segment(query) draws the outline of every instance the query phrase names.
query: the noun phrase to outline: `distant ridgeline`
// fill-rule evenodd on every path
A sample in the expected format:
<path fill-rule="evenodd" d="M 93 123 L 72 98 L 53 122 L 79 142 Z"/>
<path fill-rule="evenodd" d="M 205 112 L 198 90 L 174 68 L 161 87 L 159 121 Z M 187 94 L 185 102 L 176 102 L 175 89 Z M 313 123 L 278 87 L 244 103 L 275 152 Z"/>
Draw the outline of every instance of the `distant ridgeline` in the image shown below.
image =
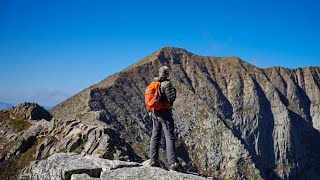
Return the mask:
<path fill-rule="evenodd" d="M 0 102 L 0 110 L 5 109 L 6 109 L 13 106 L 13 105 L 8 103 Z"/>

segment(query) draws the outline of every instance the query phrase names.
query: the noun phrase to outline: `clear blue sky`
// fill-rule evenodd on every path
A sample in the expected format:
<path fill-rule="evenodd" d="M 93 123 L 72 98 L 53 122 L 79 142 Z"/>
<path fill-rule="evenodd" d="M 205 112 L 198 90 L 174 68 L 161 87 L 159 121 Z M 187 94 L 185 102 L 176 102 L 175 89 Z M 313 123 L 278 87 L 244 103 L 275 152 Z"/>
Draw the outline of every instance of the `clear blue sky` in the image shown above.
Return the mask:
<path fill-rule="evenodd" d="M 315 0 L 288 1 L 282 0 L 275 1 L 257 0 L 214 0 L 180 1 L 168 0 L 154 1 L 138 0 L 134 1 L 110 0 L 100 1 L 92 0 L 88 1 L 78 0 L 0 0 L 0 102 L 19 103 L 23 101 L 33 101 L 45 105 L 54 105 L 87 87 L 91 86 L 113 73 L 121 70 L 138 60 L 164 46 L 171 46 L 180 47 L 197 54 L 215 56 L 237 56 L 248 62 L 260 67 L 277 66 L 293 67 L 320 66 L 320 2 Z"/>

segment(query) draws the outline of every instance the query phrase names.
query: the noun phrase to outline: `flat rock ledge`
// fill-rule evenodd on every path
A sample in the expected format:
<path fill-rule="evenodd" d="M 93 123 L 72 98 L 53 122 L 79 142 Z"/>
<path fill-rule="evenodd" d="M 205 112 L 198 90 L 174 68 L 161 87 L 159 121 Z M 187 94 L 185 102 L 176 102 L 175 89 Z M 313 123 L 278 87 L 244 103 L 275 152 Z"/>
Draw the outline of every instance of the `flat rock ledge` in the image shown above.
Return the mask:
<path fill-rule="evenodd" d="M 41 161 L 31 169 L 29 173 L 19 177 L 19 180 L 53 180 L 51 179 L 60 180 L 108 180 L 112 179 L 114 180 L 133 179 L 131 180 L 142 179 L 167 180 L 183 180 L 187 179 L 194 180 L 202 180 L 207 178 L 190 174 L 181 173 L 173 171 L 169 171 L 160 168 L 143 166 L 142 164 L 134 162 L 128 162 L 116 160 L 110 160 L 96 157 L 92 156 L 83 156 L 79 154 L 73 153 L 57 153 L 44 160 Z"/>

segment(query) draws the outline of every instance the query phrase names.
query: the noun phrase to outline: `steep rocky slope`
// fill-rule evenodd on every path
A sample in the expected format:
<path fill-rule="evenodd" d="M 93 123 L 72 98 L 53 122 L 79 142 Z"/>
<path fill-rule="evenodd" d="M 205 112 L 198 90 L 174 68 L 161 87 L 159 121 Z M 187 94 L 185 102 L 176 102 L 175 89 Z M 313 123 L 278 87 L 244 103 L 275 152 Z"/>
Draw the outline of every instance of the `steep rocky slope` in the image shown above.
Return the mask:
<path fill-rule="evenodd" d="M 32 153 L 35 149 L 34 143 L 43 127 L 41 123 L 47 120 L 40 120 L 38 119 L 48 118 L 49 113 L 37 104 L 29 103 L 24 103 L 14 107 L 12 107 L 6 110 L 0 110 L 0 179 L 16 179 L 19 170 L 23 169 L 32 159 Z M 30 117 L 36 117 L 37 120 L 29 120 Z"/>
<path fill-rule="evenodd" d="M 135 154 L 130 144 L 121 139 L 118 133 L 110 128 L 105 123 L 95 122 L 88 123 L 73 119 L 68 120 L 64 119 L 52 119 L 46 120 L 47 116 L 51 117 L 51 114 L 35 103 L 23 103 L 4 111 L 0 110 L 0 179 L 17 179 L 19 175 L 27 173 L 34 169 L 38 163 L 55 154 L 61 152 L 75 152 L 82 156 L 91 155 L 98 158 L 116 159 L 119 160 L 141 162 L 141 158 Z M 56 170 L 53 167 L 52 171 Z"/>
<path fill-rule="evenodd" d="M 187 167 L 209 175 L 225 178 L 238 179 L 320 179 L 320 136 L 319 101 L 320 67 L 310 67 L 291 69 L 276 67 L 261 69 L 247 63 L 236 57 L 212 57 L 196 55 L 179 48 L 164 47 L 127 68 L 86 89 L 51 109 L 53 116 L 58 119 L 76 119 L 85 122 L 103 122 L 120 134 L 121 138 L 132 145 L 136 153 L 142 157 L 147 159 L 148 143 L 151 130 L 151 121 L 147 115 L 145 110 L 143 93 L 145 88 L 157 74 L 159 66 L 166 65 L 172 69 L 171 77 L 172 83 L 177 89 L 178 96 L 173 110 L 178 139 L 177 143 L 179 158 L 185 162 Z"/>

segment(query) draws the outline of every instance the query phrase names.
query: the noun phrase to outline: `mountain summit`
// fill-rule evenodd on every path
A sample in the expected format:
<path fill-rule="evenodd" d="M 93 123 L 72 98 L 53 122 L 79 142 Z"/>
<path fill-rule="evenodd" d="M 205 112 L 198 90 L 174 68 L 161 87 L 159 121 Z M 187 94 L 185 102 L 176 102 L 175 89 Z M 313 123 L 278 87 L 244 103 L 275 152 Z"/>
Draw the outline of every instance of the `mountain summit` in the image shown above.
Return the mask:
<path fill-rule="evenodd" d="M 200 172 L 214 176 L 235 178 L 244 176 L 250 179 L 260 176 L 264 179 L 313 178 L 320 178 L 319 167 L 320 157 L 320 98 L 320 67 L 310 67 L 291 69 L 280 67 L 258 68 L 236 57 L 214 57 L 197 55 L 180 48 L 164 47 L 123 70 L 86 89 L 51 109 L 53 116 L 57 118 L 78 118 L 84 121 L 102 121 L 120 133 L 122 138 L 131 144 L 137 154 L 143 157 L 147 157 L 148 147 L 148 142 L 151 131 L 151 122 L 146 113 L 144 102 L 144 89 L 157 75 L 159 67 L 166 64 L 171 70 L 170 78 L 173 84 L 177 89 L 177 99 L 174 105 L 174 118 L 177 126 L 178 146 L 178 153 L 180 157 L 186 164 Z"/>

